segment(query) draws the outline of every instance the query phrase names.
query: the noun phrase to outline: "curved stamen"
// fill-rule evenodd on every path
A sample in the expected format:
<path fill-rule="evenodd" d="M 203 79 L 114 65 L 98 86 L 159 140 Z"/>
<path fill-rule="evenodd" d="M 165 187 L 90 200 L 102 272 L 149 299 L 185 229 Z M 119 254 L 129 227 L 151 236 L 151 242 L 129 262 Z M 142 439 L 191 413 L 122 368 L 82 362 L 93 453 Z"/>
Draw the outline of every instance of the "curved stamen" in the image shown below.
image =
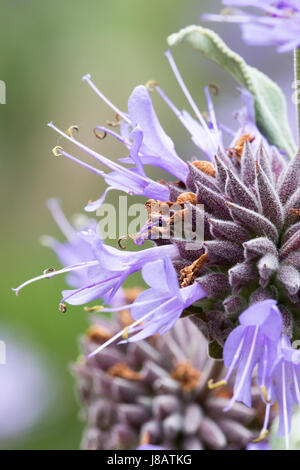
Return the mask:
<path fill-rule="evenodd" d="M 209 132 L 208 126 L 207 125 L 202 115 L 192 97 L 185 84 L 177 67 L 171 52 L 169 49 L 165 54 L 169 62 L 175 76 L 183 92 L 191 106 L 197 117 L 202 126 Z"/>
<path fill-rule="evenodd" d="M 52 149 L 52 154 L 53 152 L 54 156 L 59 157 L 64 155 L 60 152 L 64 150 L 63 149 L 61 146 L 56 146 Z"/>
<path fill-rule="evenodd" d="M 120 237 L 119 237 L 117 242 L 119 247 L 121 248 L 119 249 L 125 250 L 126 248 L 122 243 L 123 239 L 124 241 L 130 239 L 134 241 L 134 239 L 131 235 L 127 234 L 125 235 L 124 235 Z"/>
<path fill-rule="evenodd" d="M 213 379 L 210 379 L 207 384 L 209 389 L 212 390 L 216 389 L 223 386 L 227 385 L 228 382 L 225 380 L 224 379 L 214 383 Z"/>
<path fill-rule="evenodd" d="M 64 156 L 76 163 L 82 166 L 96 174 L 102 177 L 106 175 L 105 174 L 103 171 L 99 170 L 92 166 L 78 159 L 72 155 L 64 151 L 62 147 L 60 147 L 60 155 L 58 156 Z M 54 154 L 54 150 L 53 148 L 53 152 Z"/>
<path fill-rule="evenodd" d="M 98 89 L 92 81 L 91 78 L 91 74 L 87 74 L 82 77 L 82 82 L 86 81 L 89 85 L 94 91 L 109 107 L 115 111 L 115 113 L 122 117 L 125 121 L 131 124 L 131 123 L 130 119 L 126 116 L 126 114 L 122 112 Z"/>
<path fill-rule="evenodd" d="M 93 130 L 93 132 L 97 139 L 102 140 L 106 138 L 107 134 L 107 132 L 106 131 L 102 131 L 102 134 L 101 134 L 98 132 L 96 131 L 99 130 L 95 127 Z"/>
<path fill-rule="evenodd" d="M 158 307 L 148 313 L 130 325 L 130 326 L 126 327 L 94 351 L 87 356 L 88 359 L 95 355 L 101 351 L 106 347 L 125 334 L 132 331 L 135 327 L 143 322 L 148 318 L 152 316 L 156 311 L 163 307 L 164 307 L 175 299 L 177 297 L 172 297 L 172 298 L 163 303 Z M 129 304 L 128 306 L 124 307 L 118 307 L 114 309 L 103 309 L 103 311 L 118 311 L 125 308 L 132 308 L 135 304 Z M 141 302 L 135 305 L 141 305 L 147 303 L 153 302 L 153 300 L 151 301 L 145 302 Z M 156 299 L 159 300 L 161 299 Z"/>
<path fill-rule="evenodd" d="M 143 176 L 138 173 L 134 173 L 128 169 L 110 160 L 94 151 L 78 141 L 72 137 L 70 137 L 54 125 L 53 122 L 49 122 L 48 125 L 50 127 L 62 136 L 71 142 L 79 148 L 112 170 L 116 171 L 119 173 L 123 173 L 131 179 L 133 178 L 144 184 L 145 182 L 149 183 L 153 183 L 153 181 L 147 177 Z M 89 165 L 85 164 L 76 158 L 69 154 L 67 154 L 60 146 L 60 153 L 66 156 L 76 162 L 103 176 L 105 173 L 95 169 Z M 157 185 L 162 186 L 159 182 Z"/>
<path fill-rule="evenodd" d="M 121 122 L 119 114 L 117 113 L 115 116 L 115 121 L 106 121 L 108 126 L 113 127 L 119 127 L 121 124 Z"/>
<path fill-rule="evenodd" d="M 125 145 L 126 145 L 125 139 L 124 139 L 117 133 L 112 130 L 102 126 L 95 126 L 93 130 L 93 131 L 97 138 L 103 139 L 104 137 L 103 135 L 99 135 L 97 132 L 97 130 L 101 132 L 106 135 L 108 134 L 112 136 L 118 140 L 120 142 Z"/>
<path fill-rule="evenodd" d="M 67 135 L 71 137 L 73 137 L 72 132 L 74 131 L 79 132 L 79 127 L 77 125 L 73 125 L 69 127 L 67 131 Z"/>
<path fill-rule="evenodd" d="M 62 269 L 41 275 L 31 279 L 25 282 L 16 288 L 12 288 L 13 291 L 18 295 L 21 289 L 30 284 L 42 279 L 48 279 L 53 277 L 59 274 L 62 274 L 73 271 L 86 268 L 97 265 L 100 263 L 97 261 L 91 261 L 89 262 L 85 262 L 74 265 L 72 265 Z"/>
<path fill-rule="evenodd" d="M 255 443 L 258 443 L 262 441 L 266 438 L 269 433 L 268 429 L 267 431 L 266 429 L 265 432 L 261 433 L 258 438 L 255 439 L 251 442 Z"/>
<path fill-rule="evenodd" d="M 268 397 L 268 395 L 266 387 L 263 385 L 261 385 L 260 389 L 263 395 L 264 399 L 267 404 L 270 404 L 272 402 Z"/>
<path fill-rule="evenodd" d="M 158 86 L 158 82 L 154 80 L 148 80 L 146 84 L 145 83 L 145 87 L 146 87 L 148 91 L 152 91 Z"/>

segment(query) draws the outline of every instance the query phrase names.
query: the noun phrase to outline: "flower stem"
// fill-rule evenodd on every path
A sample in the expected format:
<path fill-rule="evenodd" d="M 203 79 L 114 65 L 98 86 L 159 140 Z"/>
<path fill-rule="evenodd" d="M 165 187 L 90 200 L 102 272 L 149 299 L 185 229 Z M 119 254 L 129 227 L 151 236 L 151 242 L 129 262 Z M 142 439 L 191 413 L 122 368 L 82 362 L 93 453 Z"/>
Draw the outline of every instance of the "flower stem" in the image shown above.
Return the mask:
<path fill-rule="evenodd" d="M 296 104 L 297 108 L 298 136 L 298 145 L 300 145 L 300 49 L 299 47 L 294 50 L 294 62 L 295 82 Z"/>

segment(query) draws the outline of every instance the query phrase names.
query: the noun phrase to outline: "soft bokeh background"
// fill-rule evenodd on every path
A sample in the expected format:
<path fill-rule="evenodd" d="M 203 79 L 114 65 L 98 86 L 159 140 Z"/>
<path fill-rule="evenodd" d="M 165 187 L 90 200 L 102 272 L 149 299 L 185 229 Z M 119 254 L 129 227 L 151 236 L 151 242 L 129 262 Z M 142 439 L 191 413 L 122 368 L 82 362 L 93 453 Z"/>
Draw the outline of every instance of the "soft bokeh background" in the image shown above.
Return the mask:
<path fill-rule="evenodd" d="M 58 265 L 53 254 L 39 244 L 39 236 L 49 233 L 57 236 L 58 232 L 45 206 L 45 200 L 56 195 L 62 200 L 65 211 L 69 216 L 80 211 L 87 201 L 101 196 L 104 186 L 99 178 L 69 161 L 52 157 L 51 150 L 58 142 L 57 137 L 45 124 L 51 119 L 64 130 L 72 124 L 79 124 L 81 138 L 115 158 L 125 155 L 124 150 L 107 139 L 103 142 L 95 141 L 91 131 L 94 126 L 114 117 L 112 113 L 80 79 L 88 71 L 102 91 L 125 111 L 128 95 L 135 85 L 155 78 L 179 107 L 187 106 L 164 57 L 167 35 L 191 23 L 200 23 L 201 12 L 219 10 L 221 1 L 184 0 L 154 0 L 150 2 L 138 0 L 92 0 L 78 1 L 64 0 L 1 0 L 0 57 L 0 78 L 7 83 L 7 104 L 0 106 L 0 119 L 2 212 L 1 221 L 1 285 L 0 338 L 7 343 L 7 365 L 0 365 L 0 448 L 75 449 L 79 447 L 82 425 L 78 419 L 79 409 L 75 397 L 73 381 L 68 366 L 78 355 L 78 338 L 88 325 L 87 317 L 82 308 L 70 308 L 66 316 L 58 311 L 59 294 L 64 285 L 64 279 L 47 280 L 26 288 L 17 299 L 10 289 L 27 279 L 41 273 L 46 267 Z M 232 114 L 239 104 L 236 86 L 227 75 L 186 46 L 181 46 L 173 54 L 201 110 L 206 110 L 202 87 L 211 81 L 221 85 L 221 93 L 215 100 L 219 118 L 226 116 L 226 124 L 233 121 Z M 295 121 L 291 102 L 292 60 L 290 55 L 277 56 L 272 49 L 249 49 L 242 44 L 238 27 L 211 25 L 239 52 L 245 55 L 248 61 L 272 75 L 284 88 L 287 93 L 291 122 Z M 190 158 L 196 151 L 188 136 L 158 97 L 153 94 L 154 101 L 164 127 L 174 138 L 179 154 Z M 112 202 L 116 196 L 110 195 L 108 200 Z"/>

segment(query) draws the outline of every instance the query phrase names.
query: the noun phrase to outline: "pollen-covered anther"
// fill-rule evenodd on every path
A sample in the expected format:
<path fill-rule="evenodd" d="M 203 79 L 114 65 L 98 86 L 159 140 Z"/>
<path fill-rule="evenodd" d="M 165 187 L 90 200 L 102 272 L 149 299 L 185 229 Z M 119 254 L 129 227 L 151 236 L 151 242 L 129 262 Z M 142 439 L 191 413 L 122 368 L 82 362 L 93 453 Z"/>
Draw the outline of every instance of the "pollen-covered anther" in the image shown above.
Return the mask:
<path fill-rule="evenodd" d="M 107 370 L 107 374 L 113 377 L 117 377 L 122 378 L 128 380 L 132 380 L 132 381 L 141 379 L 141 375 L 140 373 L 135 371 L 128 366 L 125 362 L 119 362 L 114 365 Z"/>
<path fill-rule="evenodd" d="M 93 132 L 97 139 L 102 140 L 107 136 L 107 132 L 104 131 L 100 132 L 96 127 L 95 129 L 94 127 Z"/>
<path fill-rule="evenodd" d="M 79 131 L 79 127 L 77 125 L 73 125 L 69 127 L 67 131 L 67 135 L 70 137 L 73 137 L 73 131 L 79 132 L 77 131 Z"/>
<path fill-rule="evenodd" d="M 92 312 L 99 312 L 104 308 L 103 306 L 95 305 L 91 307 L 84 306 L 84 311 L 91 313 Z"/>
<path fill-rule="evenodd" d="M 59 309 L 62 314 L 63 312 L 63 314 L 67 312 L 67 308 L 65 304 L 64 303 L 60 303 L 59 305 Z"/>
<path fill-rule="evenodd" d="M 234 158 L 236 159 L 238 163 L 240 163 L 242 156 L 244 148 L 245 142 L 247 141 L 251 143 L 255 140 L 255 136 L 251 136 L 249 135 L 251 134 L 247 133 L 241 136 L 233 147 L 227 149 L 228 155 L 230 158 Z"/>
<path fill-rule="evenodd" d="M 221 380 L 214 383 L 213 379 L 210 379 L 207 384 L 209 389 L 212 390 L 216 389 L 220 387 L 228 385 L 226 380 Z"/>
<path fill-rule="evenodd" d="M 180 274 L 180 279 L 179 279 L 181 287 L 186 287 L 192 284 L 197 277 L 201 269 L 208 261 L 208 255 L 209 254 L 205 253 L 202 255 L 195 261 L 189 266 L 185 267 L 186 268 L 181 269 Z"/>
<path fill-rule="evenodd" d="M 216 174 L 216 170 L 214 166 L 211 162 L 198 160 L 197 161 L 193 161 L 192 164 L 194 166 L 201 171 L 206 174 L 214 178 L 215 178 Z"/>
<path fill-rule="evenodd" d="M 128 235 L 124 235 L 118 238 L 117 242 L 120 249 L 125 250 L 126 248 L 123 244 L 122 242 L 129 239 L 134 240 L 134 239 L 131 235 L 127 234 Z"/>
<path fill-rule="evenodd" d="M 267 391 L 265 386 L 263 384 L 260 388 L 263 396 L 266 403 L 269 404 L 271 403 L 271 401 L 268 397 Z"/>
<path fill-rule="evenodd" d="M 264 433 L 260 434 L 258 438 L 257 438 L 252 441 L 254 443 L 258 443 L 262 441 L 266 438 L 269 433 L 269 432 L 267 429 Z"/>
<path fill-rule="evenodd" d="M 45 275 L 46 275 L 55 271 L 55 269 L 53 268 L 48 268 L 44 270 L 43 273 Z"/>
<path fill-rule="evenodd" d="M 201 377 L 201 374 L 199 370 L 195 369 L 189 361 L 184 361 L 176 364 L 172 372 L 171 377 L 178 382 L 183 390 L 187 392 L 190 392 L 195 389 L 198 385 Z"/>
<path fill-rule="evenodd" d="M 52 150 L 52 154 L 53 152 L 54 156 L 59 157 L 63 156 L 63 152 L 62 154 L 63 148 L 60 146 L 55 146 Z"/>
<path fill-rule="evenodd" d="M 126 326 L 123 331 L 122 338 L 122 339 L 127 340 L 128 340 L 128 336 L 129 326 Z"/>
<path fill-rule="evenodd" d="M 119 115 L 118 112 L 115 116 L 115 121 L 107 121 L 107 125 L 114 128 L 115 127 L 116 127 L 120 126 L 121 120 Z"/>
<path fill-rule="evenodd" d="M 146 85 L 145 85 L 148 91 L 154 91 L 152 90 L 158 86 L 158 82 L 154 80 L 150 80 L 148 81 L 147 81 Z"/>
<path fill-rule="evenodd" d="M 97 343 L 101 343 L 106 341 L 110 339 L 112 336 L 111 332 L 106 328 L 103 326 L 97 325 L 93 325 L 87 330 L 86 335 L 90 341 Z"/>

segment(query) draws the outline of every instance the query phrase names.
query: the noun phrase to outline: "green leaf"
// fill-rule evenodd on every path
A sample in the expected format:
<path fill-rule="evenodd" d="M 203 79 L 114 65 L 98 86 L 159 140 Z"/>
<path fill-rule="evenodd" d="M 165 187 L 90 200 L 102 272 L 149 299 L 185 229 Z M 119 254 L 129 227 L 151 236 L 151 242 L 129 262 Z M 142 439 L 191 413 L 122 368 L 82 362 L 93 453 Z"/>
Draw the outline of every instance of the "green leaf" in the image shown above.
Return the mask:
<path fill-rule="evenodd" d="M 283 150 L 291 157 L 296 153 L 296 146 L 289 125 L 287 115 L 287 110 L 285 98 L 279 86 L 268 77 L 257 69 L 246 64 L 242 57 L 230 49 L 216 33 L 211 30 L 199 26 L 191 25 L 169 36 L 168 41 L 169 46 L 173 46 L 185 40 L 205 56 L 215 62 L 234 76 L 236 80 L 250 92 L 254 99 L 256 123 L 263 135 L 268 139 L 269 143 L 274 145 Z"/>

